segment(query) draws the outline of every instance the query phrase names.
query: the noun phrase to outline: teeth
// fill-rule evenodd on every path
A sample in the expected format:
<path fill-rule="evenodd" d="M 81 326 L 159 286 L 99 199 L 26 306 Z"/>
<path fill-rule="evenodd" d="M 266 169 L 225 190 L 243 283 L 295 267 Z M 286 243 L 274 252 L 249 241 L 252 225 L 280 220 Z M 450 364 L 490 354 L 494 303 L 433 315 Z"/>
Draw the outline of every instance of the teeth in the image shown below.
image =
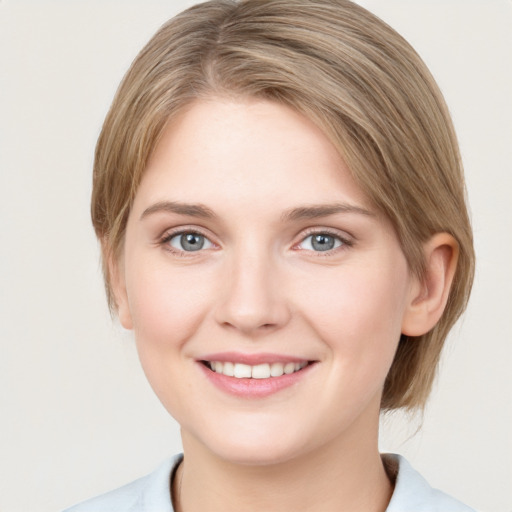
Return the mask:
<path fill-rule="evenodd" d="M 270 366 L 270 375 L 273 377 L 278 377 L 284 374 L 283 364 L 282 363 L 272 363 Z"/>
<path fill-rule="evenodd" d="M 234 377 L 239 378 L 250 378 L 252 373 L 251 370 L 251 366 L 245 364 L 237 363 L 235 364 L 234 365 Z M 217 363 L 221 365 L 223 366 L 222 363 Z M 219 373 L 220 373 L 217 369 L 215 370 Z"/>
<path fill-rule="evenodd" d="M 227 362 L 223 363 L 217 363 L 221 365 L 221 368 L 219 373 L 222 373 L 227 376 L 234 376 L 234 364 L 230 362 Z"/>
<path fill-rule="evenodd" d="M 272 377 L 279 377 L 285 374 L 291 374 L 304 368 L 307 364 L 307 362 L 296 363 L 292 362 L 283 364 L 278 362 L 270 364 L 266 363 L 252 366 L 240 363 L 227 362 L 211 361 L 209 365 L 212 371 L 223 374 L 230 377 L 241 378 L 266 379 Z"/>
<path fill-rule="evenodd" d="M 261 364 L 252 367 L 252 378 L 257 379 L 263 379 L 268 378 L 271 376 L 270 369 L 270 365 L 268 364 Z"/>
<path fill-rule="evenodd" d="M 290 363 L 286 363 L 284 366 L 284 372 L 285 374 L 289 374 L 294 373 L 295 369 L 295 363 L 291 362 Z"/>

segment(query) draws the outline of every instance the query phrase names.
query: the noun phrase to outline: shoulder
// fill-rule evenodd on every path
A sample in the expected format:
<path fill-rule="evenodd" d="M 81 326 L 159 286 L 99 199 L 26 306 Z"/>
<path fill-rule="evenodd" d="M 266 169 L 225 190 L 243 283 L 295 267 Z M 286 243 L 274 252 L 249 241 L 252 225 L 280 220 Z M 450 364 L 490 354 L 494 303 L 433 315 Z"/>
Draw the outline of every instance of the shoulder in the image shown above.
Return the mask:
<path fill-rule="evenodd" d="M 398 470 L 394 493 L 386 511 L 387 512 L 409 512 L 413 510 L 416 512 L 475 512 L 474 510 L 439 490 L 432 488 L 424 478 L 400 455 L 387 454 L 382 457 L 399 468 Z"/>
<path fill-rule="evenodd" d="M 122 487 L 86 501 L 68 509 L 63 512 L 174 512 L 170 498 L 170 485 L 171 475 L 183 457 L 179 455 L 164 463 L 152 473 Z M 408 463 L 406 459 L 398 455 L 386 454 L 383 459 L 397 467 L 397 477 L 393 496 L 385 512 L 452 512 L 476 512 L 470 508 L 439 490 L 432 488 L 424 478 Z"/>
<path fill-rule="evenodd" d="M 152 473 L 134 481 L 124 486 L 78 504 L 63 512 L 173 512 L 170 496 L 170 487 L 171 475 L 182 459 L 182 455 L 178 455 L 164 462 Z"/>

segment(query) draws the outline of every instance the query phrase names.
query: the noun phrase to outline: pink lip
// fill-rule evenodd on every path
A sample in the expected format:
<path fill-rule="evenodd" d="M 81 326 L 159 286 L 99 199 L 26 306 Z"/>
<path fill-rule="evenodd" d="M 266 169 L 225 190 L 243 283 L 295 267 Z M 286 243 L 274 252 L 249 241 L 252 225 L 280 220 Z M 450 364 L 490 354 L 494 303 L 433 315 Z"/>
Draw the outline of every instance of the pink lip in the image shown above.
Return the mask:
<path fill-rule="evenodd" d="M 307 376 L 316 364 L 310 364 L 299 371 L 289 374 L 284 374 L 279 377 L 273 377 L 265 379 L 239 378 L 227 376 L 213 371 L 200 361 L 198 361 L 198 366 L 209 381 L 216 387 L 222 391 L 240 398 L 252 399 L 259 398 L 264 398 L 297 384 Z M 235 362 L 252 365 L 275 362 L 303 362 L 305 359 L 285 357 L 272 354 L 262 354 L 246 355 L 231 353 L 223 353 L 221 354 L 214 354 L 206 356 L 202 361 L 208 361 Z"/>
<path fill-rule="evenodd" d="M 276 362 L 283 363 L 292 362 L 296 363 L 307 362 L 307 359 L 284 355 L 268 353 L 247 354 L 235 352 L 224 352 L 220 353 L 207 354 L 199 359 L 203 361 L 210 361 L 229 362 L 246 364 L 252 366 L 266 363 L 270 364 Z"/>

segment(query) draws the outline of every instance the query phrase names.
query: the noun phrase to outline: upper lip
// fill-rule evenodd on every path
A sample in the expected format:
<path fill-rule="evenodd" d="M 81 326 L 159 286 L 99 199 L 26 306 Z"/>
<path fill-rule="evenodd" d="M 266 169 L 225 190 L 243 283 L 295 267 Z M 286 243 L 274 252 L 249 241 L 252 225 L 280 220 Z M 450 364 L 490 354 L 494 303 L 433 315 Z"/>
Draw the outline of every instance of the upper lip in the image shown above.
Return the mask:
<path fill-rule="evenodd" d="M 197 360 L 202 361 L 210 361 L 227 362 L 240 363 L 252 366 L 266 363 L 270 364 L 273 363 L 286 363 L 290 362 L 299 363 L 311 361 L 309 359 L 300 357 L 281 354 L 269 353 L 257 353 L 251 354 L 235 352 L 221 352 L 219 353 L 215 353 L 204 355 Z"/>

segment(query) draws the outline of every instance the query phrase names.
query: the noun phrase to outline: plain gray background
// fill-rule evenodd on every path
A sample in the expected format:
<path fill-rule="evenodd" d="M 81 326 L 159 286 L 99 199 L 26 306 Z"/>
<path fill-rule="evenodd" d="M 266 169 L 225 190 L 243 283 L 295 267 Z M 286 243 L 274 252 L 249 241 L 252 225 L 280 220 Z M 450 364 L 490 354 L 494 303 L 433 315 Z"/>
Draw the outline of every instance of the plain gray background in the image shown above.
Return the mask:
<path fill-rule="evenodd" d="M 89 219 L 92 156 L 96 137 L 118 83 L 136 53 L 162 23 L 194 1 L 126 0 L 48 1 L 0 0 L 0 430 L 0 510 L 7 512 L 56 510 L 124 483 L 153 469 L 159 462 L 180 449 L 179 429 L 153 396 L 138 364 L 131 336 L 109 318 L 103 291 L 98 250 Z M 508 0 L 369 0 L 360 2 L 401 32 L 418 50 L 437 78 L 453 114 L 465 164 L 479 263 L 470 309 L 448 340 L 435 390 L 424 417 L 409 422 L 400 414 L 383 421 L 381 450 L 404 453 L 431 483 L 484 512 L 512 512 L 512 320 L 512 170 L 512 3 Z"/>

